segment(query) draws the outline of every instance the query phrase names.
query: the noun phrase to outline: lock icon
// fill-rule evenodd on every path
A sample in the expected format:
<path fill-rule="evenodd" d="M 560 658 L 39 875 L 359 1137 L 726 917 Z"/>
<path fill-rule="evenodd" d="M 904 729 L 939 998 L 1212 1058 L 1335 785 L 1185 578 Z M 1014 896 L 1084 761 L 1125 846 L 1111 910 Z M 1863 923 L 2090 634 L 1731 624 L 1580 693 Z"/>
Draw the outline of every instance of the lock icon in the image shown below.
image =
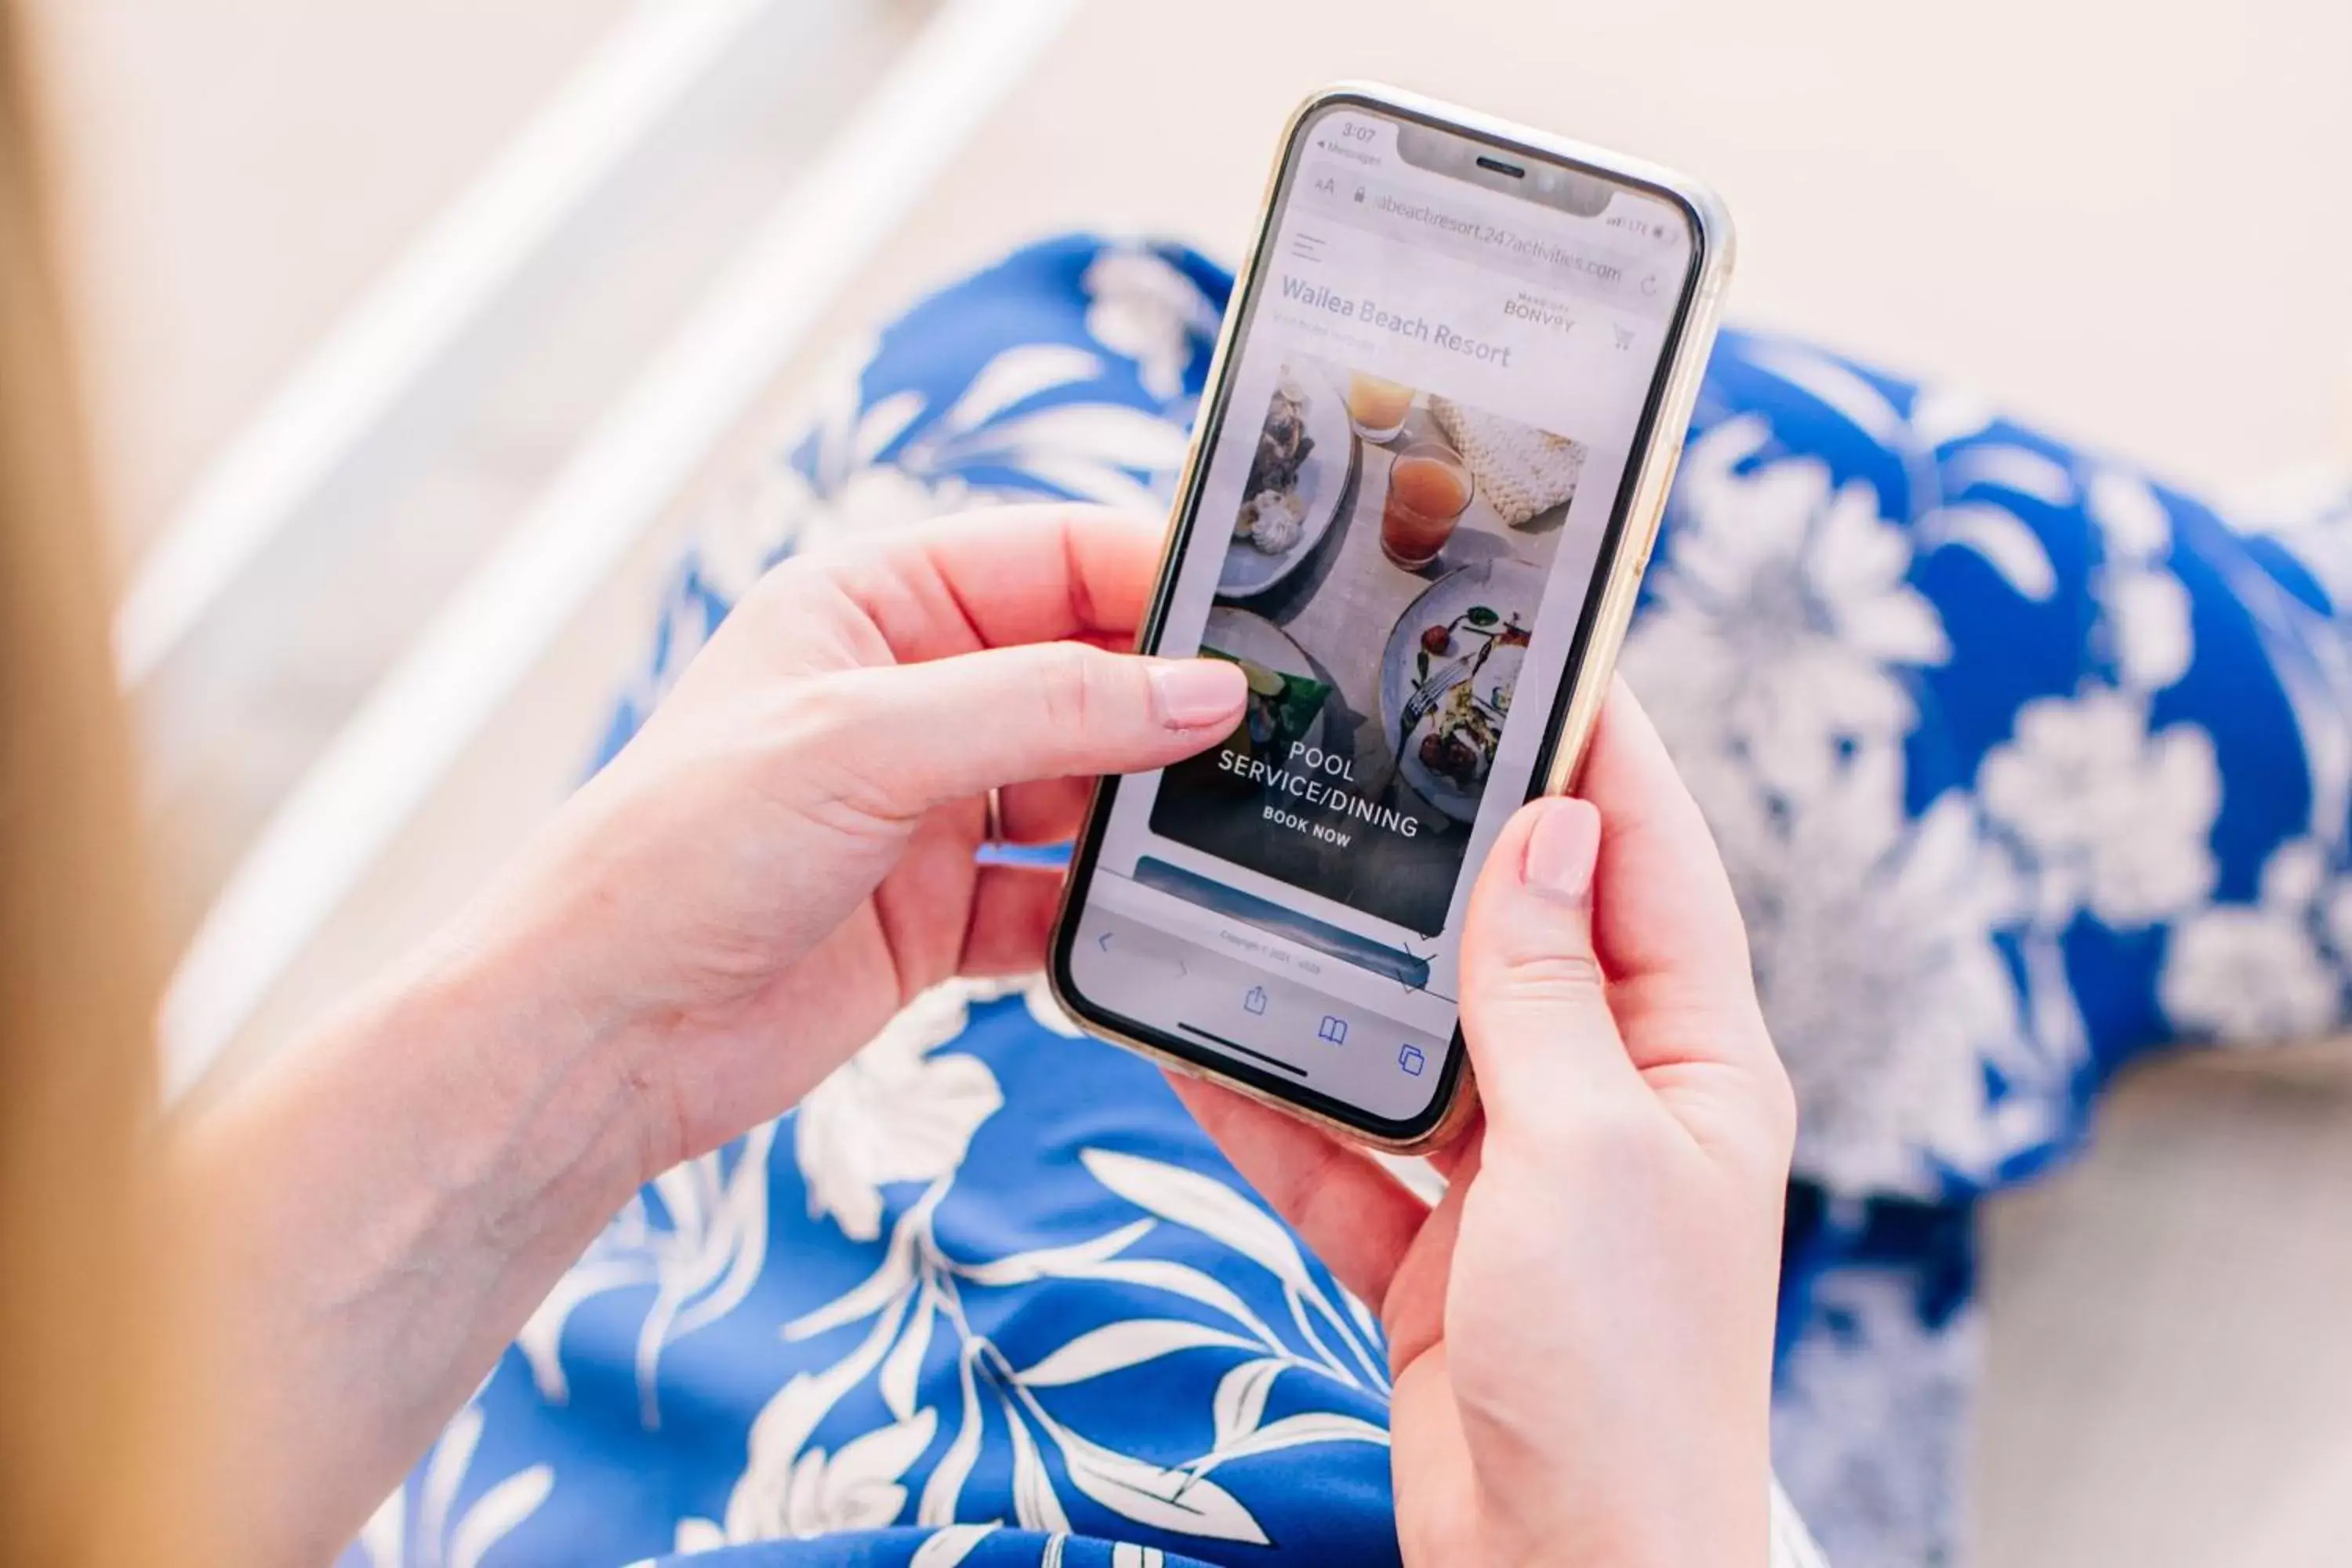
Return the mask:
<path fill-rule="evenodd" d="M 1355 188 L 1354 201 L 1359 204 L 1364 203 L 1366 196 L 1366 188 L 1360 184 Z"/>
<path fill-rule="evenodd" d="M 1261 986 L 1254 986 L 1244 994 L 1244 1010 L 1253 1015 L 1262 1015 L 1266 1012 L 1268 1004 L 1267 992 Z"/>

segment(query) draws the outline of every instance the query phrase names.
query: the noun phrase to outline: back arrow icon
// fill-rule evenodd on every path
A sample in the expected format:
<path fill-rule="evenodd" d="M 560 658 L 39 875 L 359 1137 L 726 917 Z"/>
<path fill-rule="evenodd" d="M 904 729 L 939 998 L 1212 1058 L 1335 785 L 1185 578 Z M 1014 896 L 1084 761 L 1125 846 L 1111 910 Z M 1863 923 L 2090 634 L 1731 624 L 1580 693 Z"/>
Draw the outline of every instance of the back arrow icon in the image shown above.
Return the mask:
<path fill-rule="evenodd" d="M 1113 941 L 1113 932 L 1104 932 L 1098 938 L 1098 948 L 1102 951 L 1108 952 Z"/>

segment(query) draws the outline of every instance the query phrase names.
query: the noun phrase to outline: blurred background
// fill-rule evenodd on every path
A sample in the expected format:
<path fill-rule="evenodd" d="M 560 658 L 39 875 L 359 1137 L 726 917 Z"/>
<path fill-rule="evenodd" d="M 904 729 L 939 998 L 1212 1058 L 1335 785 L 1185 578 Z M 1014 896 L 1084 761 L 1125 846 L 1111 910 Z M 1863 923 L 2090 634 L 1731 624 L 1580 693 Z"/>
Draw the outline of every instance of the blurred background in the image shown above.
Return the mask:
<path fill-rule="evenodd" d="M 1236 259 L 1287 107 L 1335 76 L 1382 79 L 1690 169 L 1726 194 L 1742 229 L 1732 317 L 1981 392 L 2011 410 L 2201 489 L 2272 494 L 2352 457 L 2351 9 L 2334 0 L 2249 0 L 2236 6 L 1985 0 L 1962 11 L 1842 0 L 1262 4 L 1025 0 L 48 0 L 37 5 L 85 366 L 123 597 L 117 640 L 146 742 L 164 940 L 183 963 L 167 1022 L 179 1080 L 258 1058 L 446 911 L 578 775 L 647 633 L 659 570 L 700 509 L 723 504 L 821 368 L 917 292 L 1045 231 L 1079 226 L 1166 234 Z M 1991 1385 L 1976 1454 L 1978 1555 L 1996 1564 L 2343 1563 L 2352 1534 L 2352 1070 L 2315 1049 L 2145 1070 L 2109 1101 L 2089 1159 L 1996 1211 L 1989 1267 Z"/>

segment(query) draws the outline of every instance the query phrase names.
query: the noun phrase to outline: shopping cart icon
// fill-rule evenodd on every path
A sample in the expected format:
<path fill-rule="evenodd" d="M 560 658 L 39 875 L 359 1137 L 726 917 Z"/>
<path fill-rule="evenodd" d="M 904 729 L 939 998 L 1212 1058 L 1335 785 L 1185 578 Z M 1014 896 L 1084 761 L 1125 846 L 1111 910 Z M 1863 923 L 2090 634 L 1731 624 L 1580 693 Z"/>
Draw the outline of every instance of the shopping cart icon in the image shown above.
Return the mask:
<path fill-rule="evenodd" d="M 1635 333 L 1633 328 L 1620 325 L 1613 328 L 1615 347 L 1621 352 L 1630 349 L 1634 340 Z"/>

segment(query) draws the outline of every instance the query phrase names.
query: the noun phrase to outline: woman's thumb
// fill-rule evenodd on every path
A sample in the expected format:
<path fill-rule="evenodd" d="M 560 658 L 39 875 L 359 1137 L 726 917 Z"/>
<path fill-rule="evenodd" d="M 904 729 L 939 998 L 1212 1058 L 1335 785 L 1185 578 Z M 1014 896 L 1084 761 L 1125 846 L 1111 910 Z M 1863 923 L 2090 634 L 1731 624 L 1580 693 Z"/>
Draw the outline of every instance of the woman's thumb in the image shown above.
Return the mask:
<path fill-rule="evenodd" d="M 1601 819 L 1592 805 L 1574 797 L 1547 797 L 1528 804 L 1509 821 L 1491 851 L 1471 899 L 1462 949 L 1462 1009 L 1470 1056 L 1489 1108 L 1558 1106 L 1566 1095 L 1587 1096 L 1596 1087 L 1630 1087 L 1638 1083 L 1607 1002 L 1606 982 L 1593 946 L 1591 895 L 1601 841 Z"/>
<path fill-rule="evenodd" d="M 1031 780 L 1139 771 L 1176 763 L 1227 735 L 1240 720 L 1247 691 L 1241 668 L 1223 660 L 1152 658 L 1107 651 L 1074 641 L 1000 647 L 946 658 L 835 676 L 845 694 L 835 702 L 855 724 L 857 752 L 866 758 L 872 783 L 896 810 L 909 815 L 993 788 Z"/>

